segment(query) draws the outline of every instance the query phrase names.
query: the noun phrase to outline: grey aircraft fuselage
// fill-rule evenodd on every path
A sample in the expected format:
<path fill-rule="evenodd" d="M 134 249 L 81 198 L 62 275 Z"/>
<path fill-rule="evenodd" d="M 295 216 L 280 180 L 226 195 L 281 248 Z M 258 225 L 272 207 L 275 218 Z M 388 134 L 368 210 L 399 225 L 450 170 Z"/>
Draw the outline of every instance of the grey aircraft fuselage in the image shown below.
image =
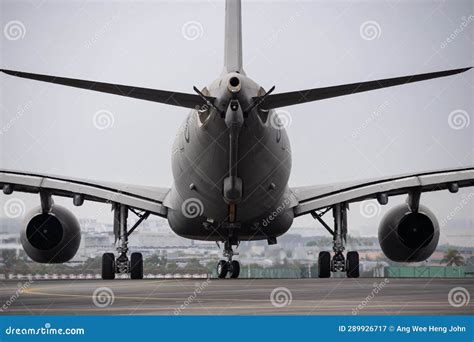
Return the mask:
<path fill-rule="evenodd" d="M 173 146 L 172 167 L 174 182 L 167 202 L 169 223 L 174 232 L 183 237 L 199 240 L 224 241 L 228 236 L 228 228 L 226 222 L 237 222 L 239 226 L 233 233 L 235 240 L 258 240 L 278 237 L 288 231 L 293 221 L 293 211 L 291 207 L 294 199 L 288 187 L 288 183 L 291 167 L 291 152 L 289 140 L 284 126 L 273 110 L 265 112 L 254 108 L 245 116 L 238 138 L 238 146 L 236 174 L 242 181 L 242 198 L 233 208 L 224 200 L 223 191 L 224 180 L 229 174 L 229 156 L 230 150 L 229 129 L 220 113 L 214 109 L 205 107 L 204 109 L 192 110 L 178 132 Z M 252 98 L 265 94 L 263 88 L 242 73 L 226 73 L 201 92 L 205 95 L 216 98 L 214 105 L 224 113 L 228 107 L 231 99 L 237 99 L 242 109 L 252 105 Z M 231 80 L 236 77 L 240 80 L 239 88 L 232 87 Z"/>

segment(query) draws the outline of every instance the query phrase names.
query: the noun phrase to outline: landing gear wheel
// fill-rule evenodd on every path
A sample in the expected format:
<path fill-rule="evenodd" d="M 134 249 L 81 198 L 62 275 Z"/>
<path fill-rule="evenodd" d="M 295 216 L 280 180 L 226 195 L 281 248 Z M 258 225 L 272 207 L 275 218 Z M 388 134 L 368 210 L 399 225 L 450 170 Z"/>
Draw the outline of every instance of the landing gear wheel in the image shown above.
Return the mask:
<path fill-rule="evenodd" d="M 104 253 L 102 256 L 102 279 L 107 280 L 111 280 L 115 278 L 115 257 L 113 253 Z"/>
<path fill-rule="evenodd" d="M 228 268 L 229 269 L 227 261 L 224 260 L 220 260 L 218 263 L 217 268 L 217 272 L 218 278 L 222 278 L 221 279 L 225 278 L 228 272 Z"/>
<path fill-rule="evenodd" d="M 131 255 L 130 268 L 130 275 L 131 279 L 143 279 L 143 258 L 141 253 L 132 253 Z"/>
<path fill-rule="evenodd" d="M 329 278 L 331 274 L 331 257 L 330 253 L 326 251 L 323 251 L 319 253 L 318 260 L 318 277 L 321 278 Z"/>
<path fill-rule="evenodd" d="M 346 262 L 346 269 L 347 277 L 350 278 L 358 278 L 359 276 L 359 256 L 358 252 L 354 251 L 351 251 L 347 253 Z"/>
<path fill-rule="evenodd" d="M 230 262 L 230 271 L 229 269 L 230 278 L 238 278 L 238 277 L 240 273 L 240 264 L 238 261 L 234 260 Z"/>

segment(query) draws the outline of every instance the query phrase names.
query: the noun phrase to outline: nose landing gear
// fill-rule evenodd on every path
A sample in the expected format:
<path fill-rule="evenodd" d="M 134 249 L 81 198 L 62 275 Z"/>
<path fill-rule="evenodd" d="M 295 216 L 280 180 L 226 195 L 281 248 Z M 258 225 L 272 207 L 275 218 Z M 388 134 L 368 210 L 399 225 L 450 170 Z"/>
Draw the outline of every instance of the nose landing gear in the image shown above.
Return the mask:
<path fill-rule="evenodd" d="M 238 255 L 238 253 L 234 253 L 230 241 L 226 241 L 225 243 L 223 255 L 228 260 L 219 260 L 217 267 L 217 272 L 218 278 L 224 279 L 228 274 L 230 278 L 238 278 L 240 271 L 240 264 L 237 260 L 232 260 L 233 255 Z"/>

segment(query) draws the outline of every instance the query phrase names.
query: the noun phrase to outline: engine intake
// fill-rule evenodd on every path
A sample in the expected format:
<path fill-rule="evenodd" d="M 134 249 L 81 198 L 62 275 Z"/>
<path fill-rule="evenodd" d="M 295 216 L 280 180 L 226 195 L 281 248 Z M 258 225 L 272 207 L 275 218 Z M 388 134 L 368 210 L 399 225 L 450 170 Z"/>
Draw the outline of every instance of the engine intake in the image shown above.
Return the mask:
<path fill-rule="evenodd" d="M 66 262 L 74 257 L 79 247 L 81 239 L 79 223 L 73 214 L 65 208 L 57 205 L 53 205 L 49 213 L 43 213 L 41 206 L 34 209 L 27 214 L 23 222 L 23 227 L 20 238 L 23 247 L 27 255 L 34 261 L 41 263 L 61 263 Z"/>
<path fill-rule="evenodd" d="M 407 204 L 402 204 L 390 210 L 383 218 L 379 227 L 378 236 L 380 245 L 385 255 L 390 259 L 397 262 L 417 262 L 425 260 L 430 257 L 436 248 L 439 240 L 439 224 L 434 214 L 426 207 L 420 205 L 418 212 L 411 212 Z"/>

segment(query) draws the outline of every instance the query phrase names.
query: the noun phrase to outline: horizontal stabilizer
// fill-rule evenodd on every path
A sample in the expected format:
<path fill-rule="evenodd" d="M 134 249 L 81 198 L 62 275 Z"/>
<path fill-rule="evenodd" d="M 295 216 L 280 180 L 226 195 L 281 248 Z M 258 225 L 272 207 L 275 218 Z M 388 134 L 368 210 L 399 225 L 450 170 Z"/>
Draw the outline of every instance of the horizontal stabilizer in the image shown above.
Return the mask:
<path fill-rule="evenodd" d="M 67 86 L 106 93 L 160 103 L 182 107 L 193 108 L 206 104 L 203 98 L 197 95 L 177 92 L 137 87 L 115 84 L 105 83 L 93 81 L 68 78 L 30 73 L 0 69 L 1 72 L 13 76 Z M 208 96 L 207 100 L 213 102 L 214 98 Z"/>
<path fill-rule="evenodd" d="M 471 67 L 465 68 L 407 76 L 363 82 L 335 86 L 302 90 L 271 95 L 262 100 L 260 108 L 268 110 L 270 109 L 282 107 L 341 96 L 390 87 L 405 84 L 453 75 L 464 72 L 472 68 Z"/>

